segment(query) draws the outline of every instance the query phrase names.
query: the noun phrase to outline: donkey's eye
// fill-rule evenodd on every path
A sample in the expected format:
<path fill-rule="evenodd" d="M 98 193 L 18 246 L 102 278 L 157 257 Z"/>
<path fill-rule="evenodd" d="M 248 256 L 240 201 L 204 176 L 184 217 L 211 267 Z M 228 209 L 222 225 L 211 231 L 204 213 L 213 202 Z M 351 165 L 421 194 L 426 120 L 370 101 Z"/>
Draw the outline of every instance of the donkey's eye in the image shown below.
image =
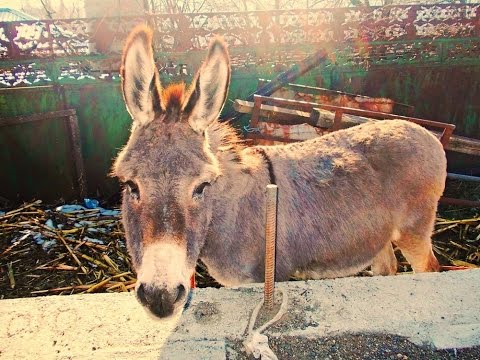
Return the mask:
<path fill-rule="evenodd" d="M 202 183 L 195 187 L 195 188 L 193 191 L 192 197 L 195 199 L 198 199 L 202 197 L 205 189 L 206 187 L 212 185 L 208 182 L 202 182 Z"/>
<path fill-rule="evenodd" d="M 125 187 L 130 195 L 132 197 L 137 200 L 140 198 L 139 188 L 135 182 L 129 180 L 124 183 Z"/>

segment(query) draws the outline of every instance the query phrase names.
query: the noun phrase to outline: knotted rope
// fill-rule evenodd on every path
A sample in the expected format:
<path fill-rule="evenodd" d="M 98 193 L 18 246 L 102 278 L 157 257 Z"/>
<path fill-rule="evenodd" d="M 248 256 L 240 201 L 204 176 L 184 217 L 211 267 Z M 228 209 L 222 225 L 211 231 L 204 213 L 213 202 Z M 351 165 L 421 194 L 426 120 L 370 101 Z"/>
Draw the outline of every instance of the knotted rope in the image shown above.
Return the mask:
<path fill-rule="evenodd" d="M 253 328 L 255 324 L 258 314 L 264 303 L 264 299 L 262 299 L 253 311 L 250 319 L 247 338 L 243 343 L 245 347 L 247 354 L 252 354 L 257 359 L 261 357 L 262 360 L 279 360 L 275 354 L 269 347 L 268 342 L 268 336 L 261 334 L 263 331 L 276 322 L 286 313 L 288 300 L 287 292 L 284 290 L 279 290 L 282 294 L 282 302 L 278 312 L 273 318 L 263 325 L 255 330 Z"/>

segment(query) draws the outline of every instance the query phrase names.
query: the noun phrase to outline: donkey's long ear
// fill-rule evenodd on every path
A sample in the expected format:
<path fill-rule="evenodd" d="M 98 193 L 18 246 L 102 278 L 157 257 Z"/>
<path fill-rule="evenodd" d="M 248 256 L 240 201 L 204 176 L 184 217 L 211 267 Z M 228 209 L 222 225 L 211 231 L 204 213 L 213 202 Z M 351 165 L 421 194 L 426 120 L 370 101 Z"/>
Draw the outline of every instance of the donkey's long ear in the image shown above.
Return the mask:
<path fill-rule="evenodd" d="M 207 57 L 205 61 L 197 74 L 196 79 L 192 85 L 193 87 L 189 98 L 184 108 L 184 112 L 188 115 L 190 126 L 198 133 L 203 133 L 207 126 L 218 118 L 218 116 L 225 102 L 228 90 L 230 79 L 230 65 L 229 56 L 225 42 L 219 38 L 214 38 L 210 45 Z"/>
<path fill-rule="evenodd" d="M 123 52 L 121 73 L 122 77 L 122 88 L 125 102 L 128 110 L 136 123 L 145 124 L 153 120 L 157 115 L 163 111 L 160 97 L 161 87 L 159 79 L 159 75 L 154 62 L 152 44 L 152 32 L 146 25 L 138 25 L 131 33 L 128 38 Z"/>

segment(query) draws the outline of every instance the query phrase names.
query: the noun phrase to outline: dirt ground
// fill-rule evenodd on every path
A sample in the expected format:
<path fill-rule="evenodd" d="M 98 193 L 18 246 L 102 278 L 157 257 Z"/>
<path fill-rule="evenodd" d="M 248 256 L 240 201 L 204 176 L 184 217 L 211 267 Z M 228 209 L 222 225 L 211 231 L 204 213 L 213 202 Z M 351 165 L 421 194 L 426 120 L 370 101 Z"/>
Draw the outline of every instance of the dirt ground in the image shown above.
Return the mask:
<path fill-rule="evenodd" d="M 346 360 L 413 360 L 428 359 L 435 360 L 480 360 L 480 347 L 464 349 L 434 350 L 428 347 L 421 347 L 414 344 L 402 337 L 390 335 L 360 334 L 349 334 L 340 336 L 316 339 L 312 339 L 297 337 L 269 337 L 269 346 L 277 356 L 279 360 L 295 359 L 302 360 Z M 247 356 L 242 347 L 241 342 L 233 341 L 227 345 L 227 360 L 248 360 L 255 358 L 252 356 Z"/>

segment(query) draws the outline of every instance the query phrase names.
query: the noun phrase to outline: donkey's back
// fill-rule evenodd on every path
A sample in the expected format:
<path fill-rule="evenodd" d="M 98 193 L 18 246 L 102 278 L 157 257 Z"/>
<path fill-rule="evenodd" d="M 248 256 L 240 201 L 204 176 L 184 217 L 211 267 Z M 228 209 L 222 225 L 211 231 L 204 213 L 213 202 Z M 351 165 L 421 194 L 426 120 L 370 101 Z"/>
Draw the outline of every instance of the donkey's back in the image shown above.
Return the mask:
<path fill-rule="evenodd" d="M 279 188 L 279 209 L 278 250 L 283 268 L 279 269 L 279 275 L 287 277 L 292 273 L 289 264 L 294 264 L 297 276 L 309 278 L 320 278 L 350 275 L 371 265 L 375 274 L 391 274 L 396 272 L 397 266 L 392 244 L 397 245 L 416 272 L 437 271 L 439 266 L 431 248 L 431 238 L 438 201 L 444 189 L 446 170 L 445 154 L 441 144 L 429 131 L 415 124 L 400 120 L 373 122 L 333 133 L 310 141 L 283 146 L 264 147 L 264 150 L 271 159 Z"/>

